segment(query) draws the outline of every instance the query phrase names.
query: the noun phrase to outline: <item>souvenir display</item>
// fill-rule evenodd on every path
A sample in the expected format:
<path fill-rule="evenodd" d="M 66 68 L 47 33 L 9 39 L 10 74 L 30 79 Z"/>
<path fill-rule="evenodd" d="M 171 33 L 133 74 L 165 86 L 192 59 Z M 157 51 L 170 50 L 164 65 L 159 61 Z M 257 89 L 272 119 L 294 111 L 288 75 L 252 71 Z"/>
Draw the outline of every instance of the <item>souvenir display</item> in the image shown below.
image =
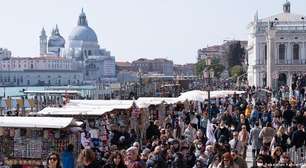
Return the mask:
<path fill-rule="evenodd" d="M 65 148 L 70 144 L 73 144 L 75 148 L 75 155 L 80 149 L 79 140 L 80 138 L 78 133 L 70 134 L 70 132 L 65 130 L 40 129 L 39 129 L 17 129 L 2 129 L 4 134 L 10 136 L 0 136 L 0 153 L 2 153 L 8 158 L 5 160 L 5 164 L 10 167 L 14 166 L 19 165 L 23 167 L 27 167 L 42 166 L 42 161 L 46 159 L 49 153 L 54 151 L 59 153 L 63 152 Z"/>

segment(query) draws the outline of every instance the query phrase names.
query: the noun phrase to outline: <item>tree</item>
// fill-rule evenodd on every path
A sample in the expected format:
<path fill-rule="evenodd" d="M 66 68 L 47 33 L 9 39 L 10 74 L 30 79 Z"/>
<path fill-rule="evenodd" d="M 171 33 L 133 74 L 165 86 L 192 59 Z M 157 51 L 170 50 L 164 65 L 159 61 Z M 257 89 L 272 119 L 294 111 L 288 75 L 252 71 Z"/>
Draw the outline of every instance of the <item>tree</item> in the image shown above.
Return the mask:
<path fill-rule="evenodd" d="M 229 68 L 234 66 L 237 65 L 242 65 L 242 63 L 244 59 L 245 53 L 245 49 L 242 47 L 241 46 L 240 41 L 236 41 L 238 42 L 233 42 L 229 45 L 227 59 L 228 57 L 228 62 Z"/>
<path fill-rule="evenodd" d="M 241 65 L 236 65 L 230 68 L 230 75 L 234 77 L 237 77 L 243 74 L 243 69 Z"/>
<path fill-rule="evenodd" d="M 218 62 L 220 62 L 219 59 L 215 58 L 213 58 L 211 62 L 211 65 L 206 65 L 206 60 L 202 60 L 197 63 L 196 66 L 196 72 L 198 76 L 202 76 L 203 74 L 203 70 L 208 69 L 206 70 L 211 70 L 211 68 L 214 72 L 215 77 L 220 77 L 221 73 L 224 71 L 225 67 L 221 64 Z"/>
<path fill-rule="evenodd" d="M 199 76 L 203 75 L 203 70 L 205 69 L 206 65 L 206 64 L 205 60 L 200 60 L 200 61 L 196 63 L 196 74 Z"/>

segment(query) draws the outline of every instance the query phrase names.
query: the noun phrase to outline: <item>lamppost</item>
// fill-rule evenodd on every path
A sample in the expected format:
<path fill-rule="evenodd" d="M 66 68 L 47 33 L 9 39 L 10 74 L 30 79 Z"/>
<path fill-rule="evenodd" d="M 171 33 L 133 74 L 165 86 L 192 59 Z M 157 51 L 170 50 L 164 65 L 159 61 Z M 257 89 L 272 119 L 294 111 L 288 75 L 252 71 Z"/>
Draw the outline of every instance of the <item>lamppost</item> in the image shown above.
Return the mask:
<path fill-rule="evenodd" d="M 206 61 L 206 67 L 203 72 L 204 78 L 205 79 L 207 79 L 207 85 L 206 89 L 207 87 L 208 97 L 208 116 L 211 121 L 211 102 L 210 98 L 211 84 L 211 78 L 215 77 L 214 76 L 214 72 L 212 68 L 211 62 L 211 58 L 207 58 Z"/>

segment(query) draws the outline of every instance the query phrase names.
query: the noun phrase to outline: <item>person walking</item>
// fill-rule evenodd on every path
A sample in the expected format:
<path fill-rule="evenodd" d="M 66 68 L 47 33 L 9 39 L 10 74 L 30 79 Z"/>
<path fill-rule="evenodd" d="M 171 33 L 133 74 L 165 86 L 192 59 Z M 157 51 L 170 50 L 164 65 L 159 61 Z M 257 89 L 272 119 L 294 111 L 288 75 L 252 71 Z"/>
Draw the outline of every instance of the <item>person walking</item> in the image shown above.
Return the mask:
<path fill-rule="evenodd" d="M 239 155 L 242 156 L 243 156 L 243 154 L 244 144 L 239 140 L 238 136 L 238 132 L 235 131 L 233 134 L 233 139 L 229 141 L 229 142 L 231 149 L 237 149 L 235 150 L 239 151 Z"/>
<path fill-rule="evenodd" d="M 259 136 L 261 129 L 259 127 L 259 123 L 257 120 L 255 123 L 255 127 L 252 128 L 249 135 L 249 144 L 251 144 L 252 148 L 252 152 L 253 166 L 256 166 L 256 158 L 258 157 L 261 145 L 259 138 Z"/>
<path fill-rule="evenodd" d="M 61 155 L 61 159 L 63 167 L 64 168 L 75 168 L 74 165 L 75 161 L 73 153 L 73 148 L 75 147 L 71 144 L 69 144 L 66 149 Z"/>
<path fill-rule="evenodd" d="M 272 125 L 269 121 L 266 125 L 266 127 L 264 127 L 261 131 L 259 135 L 259 138 L 261 138 L 263 142 L 263 146 L 264 145 L 270 148 L 270 145 L 273 138 L 275 134 L 275 130 L 276 129 L 272 128 Z"/>
<path fill-rule="evenodd" d="M 244 126 L 243 124 L 242 129 L 239 133 L 238 137 L 239 141 L 241 141 L 243 145 L 243 154 L 242 156 L 245 160 L 246 156 L 247 146 L 248 144 L 249 134 L 245 125 Z"/>

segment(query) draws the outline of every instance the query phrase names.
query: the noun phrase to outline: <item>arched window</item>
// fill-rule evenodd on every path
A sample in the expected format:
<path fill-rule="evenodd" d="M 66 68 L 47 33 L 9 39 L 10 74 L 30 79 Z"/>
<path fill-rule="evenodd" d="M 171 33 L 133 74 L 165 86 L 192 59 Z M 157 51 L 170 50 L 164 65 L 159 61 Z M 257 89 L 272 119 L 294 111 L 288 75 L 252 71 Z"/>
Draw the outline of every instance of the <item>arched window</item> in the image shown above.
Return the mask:
<path fill-rule="evenodd" d="M 279 47 L 279 60 L 284 60 L 285 58 L 285 45 L 284 44 L 280 44 Z"/>
<path fill-rule="evenodd" d="M 293 47 L 293 59 L 295 60 L 299 60 L 299 45 L 298 44 L 294 44 Z"/>

